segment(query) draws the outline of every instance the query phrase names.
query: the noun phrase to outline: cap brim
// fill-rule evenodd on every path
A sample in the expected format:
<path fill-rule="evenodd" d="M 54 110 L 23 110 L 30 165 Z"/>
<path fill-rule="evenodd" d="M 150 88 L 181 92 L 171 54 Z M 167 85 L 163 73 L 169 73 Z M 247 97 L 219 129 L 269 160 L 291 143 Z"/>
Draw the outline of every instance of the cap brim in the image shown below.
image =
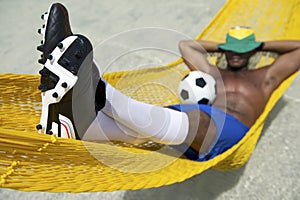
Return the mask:
<path fill-rule="evenodd" d="M 222 50 L 228 51 L 232 51 L 238 53 L 244 53 L 249 52 L 256 49 L 261 46 L 262 42 L 253 42 L 253 43 L 246 45 L 230 44 L 227 43 L 218 45 L 218 48 Z"/>

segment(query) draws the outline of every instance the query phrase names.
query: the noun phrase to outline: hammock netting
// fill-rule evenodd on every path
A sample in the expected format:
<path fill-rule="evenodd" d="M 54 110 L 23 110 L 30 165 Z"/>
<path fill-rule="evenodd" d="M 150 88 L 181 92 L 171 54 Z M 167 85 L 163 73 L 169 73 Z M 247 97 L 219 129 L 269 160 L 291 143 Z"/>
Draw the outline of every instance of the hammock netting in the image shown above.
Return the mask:
<path fill-rule="evenodd" d="M 141 145 L 131 145 L 119 143 L 97 143 L 58 138 L 54 136 L 38 134 L 35 128 L 39 121 L 41 110 L 41 102 L 40 93 L 37 89 L 39 81 L 39 75 L 1 74 L 0 79 L 1 90 L 0 101 L 1 110 L 0 121 L 0 187 L 26 191 L 71 192 L 83 192 L 125 190 L 132 190 L 157 187 L 183 181 L 210 168 L 221 170 L 230 170 L 240 167 L 246 163 L 255 147 L 268 114 L 290 84 L 297 74 L 292 75 L 274 92 L 261 116 L 242 140 L 237 144 L 222 154 L 206 162 L 194 162 L 183 157 L 175 158 L 165 146 L 153 143 L 148 143 Z M 221 42 L 225 40 L 225 35 L 228 29 L 236 25 L 249 25 L 256 31 L 257 40 L 288 39 L 300 39 L 300 0 L 255 0 L 251 1 L 245 0 L 229 0 L 205 29 L 197 38 Z M 163 106 L 178 103 L 176 92 L 177 83 L 188 71 L 183 62 L 179 60 L 166 66 L 144 69 L 108 73 L 104 75 L 105 79 L 119 90 L 135 99 L 149 103 Z M 257 66 L 272 62 L 273 60 L 269 54 L 259 54 Z M 146 82 L 150 84 L 142 84 Z"/>

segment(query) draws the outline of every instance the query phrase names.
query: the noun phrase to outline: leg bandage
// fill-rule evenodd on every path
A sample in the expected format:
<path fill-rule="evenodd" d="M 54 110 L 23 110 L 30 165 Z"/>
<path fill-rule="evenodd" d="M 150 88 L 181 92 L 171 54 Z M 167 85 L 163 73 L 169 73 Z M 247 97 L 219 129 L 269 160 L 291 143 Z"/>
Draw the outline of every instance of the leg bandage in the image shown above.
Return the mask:
<path fill-rule="evenodd" d="M 106 105 L 101 111 L 111 118 L 118 122 L 117 125 L 120 130 L 129 137 L 138 138 L 145 140 L 151 140 L 160 143 L 173 145 L 180 144 L 185 140 L 188 133 L 189 122 L 186 113 L 181 112 L 137 101 L 123 94 L 108 84 L 106 84 Z M 105 133 L 110 134 L 109 131 L 104 130 L 106 126 L 100 124 L 103 117 L 103 114 L 98 114 L 97 119 L 93 123 L 98 123 L 98 125 L 93 127 L 101 127 Z"/>

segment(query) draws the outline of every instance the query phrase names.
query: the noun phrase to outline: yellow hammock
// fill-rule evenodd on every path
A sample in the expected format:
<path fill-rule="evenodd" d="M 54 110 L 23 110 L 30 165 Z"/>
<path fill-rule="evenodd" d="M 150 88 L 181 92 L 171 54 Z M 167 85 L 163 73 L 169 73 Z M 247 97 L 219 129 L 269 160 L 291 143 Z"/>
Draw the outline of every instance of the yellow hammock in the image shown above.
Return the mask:
<path fill-rule="evenodd" d="M 0 101 L 1 109 L 0 126 L 0 187 L 9 188 L 25 191 L 72 192 L 80 192 L 128 190 L 157 187 L 183 181 L 210 168 L 222 170 L 230 170 L 244 165 L 250 157 L 262 130 L 267 115 L 295 77 L 296 73 L 285 81 L 272 95 L 263 113 L 244 138 L 236 145 L 222 154 L 206 162 L 196 162 L 183 158 L 175 159 L 166 153 L 158 151 L 164 146 L 153 144 L 148 144 L 141 146 L 133 146 L 104 144 L 62 139 L 47 135 L 40 135 L 36 133 L 35 126 L 39 120 L 41 102 L 40 93 L 36 90 L 39 80 L 39 76 L 29 75 L 1 74 L 0 79 L 1 90 Z M 197 38 L 222 42 L 229 27 L 237 25 L 249 25 L 255 29 L 259 40 L 285 39 L 300 39 L 300 0 L 229 0 L 206 28 Z M 177 103 L 178 99 L 174 93 L 164 89 L 161 85 L 174 85 L 187 71 L 180 60 L 164 67 L 106 74 L 105 79 L 120 90 L 136 99 L 150 103 L 161 105 Z M 268 55 L 260 55 L 260 66 L 272 62 Z M 172 84 L 167 82 L 174 72 L 181 75 L 175 78 Z M 152 84 L 141 85 L 145 80 Z M 153 166 L 158 166 L 154 171 Z"/>

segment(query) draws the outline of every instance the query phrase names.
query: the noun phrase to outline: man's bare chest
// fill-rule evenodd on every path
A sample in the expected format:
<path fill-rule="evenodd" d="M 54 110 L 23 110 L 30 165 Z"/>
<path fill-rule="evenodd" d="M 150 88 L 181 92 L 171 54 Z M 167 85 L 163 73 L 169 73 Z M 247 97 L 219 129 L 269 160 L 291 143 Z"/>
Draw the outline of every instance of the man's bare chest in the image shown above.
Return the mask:
<path fill-rule="evenodd" d="M 220 75 L 216 80 L 217 84 L 217 94 L 230 93 L 234 93 L 239 94 L 245 96 L 251 96 L 262 95 L 263 91 L 262 90 L 262 84 L 264 76 L 264 74 L 262 73 L 257 73 L 260 71 L 244 71 L 238 72 L 222 71 L 221 70 Z"/>

